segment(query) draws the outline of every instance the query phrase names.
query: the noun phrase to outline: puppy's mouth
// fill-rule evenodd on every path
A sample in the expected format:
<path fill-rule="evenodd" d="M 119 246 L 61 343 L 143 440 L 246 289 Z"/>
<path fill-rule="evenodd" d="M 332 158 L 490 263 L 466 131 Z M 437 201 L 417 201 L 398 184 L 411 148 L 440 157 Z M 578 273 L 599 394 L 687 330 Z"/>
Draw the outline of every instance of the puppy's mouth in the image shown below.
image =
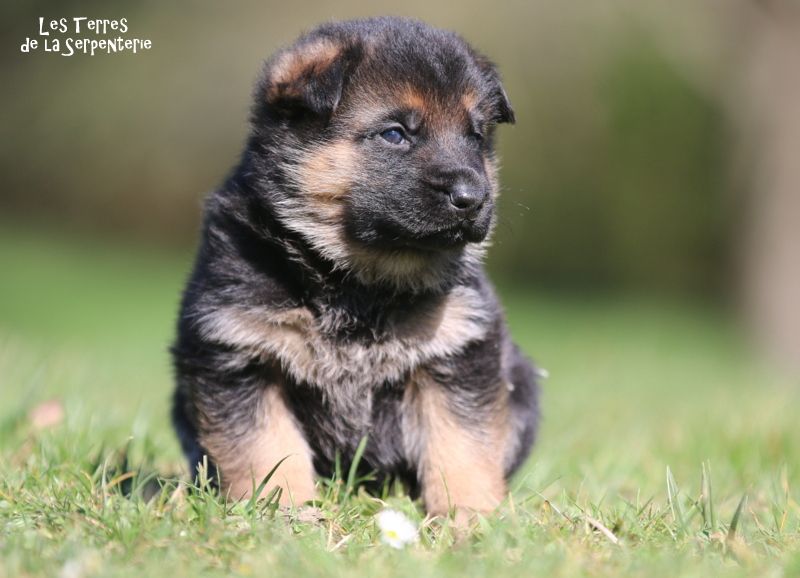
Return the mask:
<path fill-rule="evenodd" d="M 399 230 L 393 227 L 393 234 L 381 235 L 384 244 L 387 248 L 402 249 L 408 249 L 428 253 L 440 252 L 444 250 L 457 249 L 469 244 L 483 241 L 488 233 L 488 225 L 472 219 L 463 219 L 452 224 L 434 229 L 417 233 L 403 229 Z"/>

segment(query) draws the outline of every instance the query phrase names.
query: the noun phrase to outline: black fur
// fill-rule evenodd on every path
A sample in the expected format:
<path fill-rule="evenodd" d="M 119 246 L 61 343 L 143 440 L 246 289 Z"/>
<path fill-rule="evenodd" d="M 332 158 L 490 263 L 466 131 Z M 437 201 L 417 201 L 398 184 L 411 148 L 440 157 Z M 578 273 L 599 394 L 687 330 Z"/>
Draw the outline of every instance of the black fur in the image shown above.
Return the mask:
<path fill-rule="evenodd" d="M 508 404 L 509 436 L 503 469 L 509 477 L 529 454 L 538 421 L 537 390 L 534 370 L 508 337 L 500 307 L 480 264 L 480 247 L 493 226 L 495 186 L 486 166 L 493 167 L 493 133 L 496 122 L 513 122 L 514 115 L 494 67 L 456 35 L 407 19 L 381 18 L 323 25 L 269 61 L 256 89 L 251 132 L 239 165 L 207 202 L 201 242 L 195 266 L 184 293 L 173 352 L 177 380 L 172 419 L 192 470 L 207 452 L 201 441 L 207 435 L 226 437 L 233 448 L 257 424 L 263 390 L 278 384 L 313 453 L 313 464 L 318 475 L 331 476 L 337 455 L 347 468 L 363 435 L 369 438 L 361 469 L 404 480 L 414 492 L 419 480 L 419 457 L 403 443 L 403 405 L 409 381 L 418 370 L 430 375 L 450 400 L 450 410 L 466 428 L 480 429 L 500 403 Z M 312 320 L 314 338 L 334 352 L 338 346 L 362 353 L 360 359 L 342 359 L 340 371 L 315 349 L 319 367 L 293 367 L 294 352 L 270 348 L 270 329 L 264 329 L 263 344 L 254 343 L 230 311 L 265 320 L 302 313 Z M 312 154 L 333 143 L 341 143 L 343 158 L 357 157 L 342 177 L 348 186 L 323 217 L 319 213 L 325 202 L 303 188 L 306 181 L 327 184 L 340 176 L 304 165 Z M 468 338 L 442 337 L 441 353 L 420 353 L 420 362 L 406 361 L 429 344 L 438 313 L 453 295 L 461 295 L 474 311 L 459 314 L 454 333 Z M 406 88 L 435 105 L 423 114 L 392 99 Z M 409 142 L 390 145 L 380 134 L 398 125 Z M 292 55 L 321 53 L 320 62 L 306 67 L 289 59 Z M 397 358 L 371 357 L 378 346 L 390 351 L 397 342 Z M 386 108 L 366 124 L 362 118 L 376 102 Z M 474 204 L 466 210 L 455 205 L 454 195 L 466 196 Z M 466 94 L 475 107 L 469 112 L 461 105 Z M 306 375 L 333 375 L 311 383 Z"/>

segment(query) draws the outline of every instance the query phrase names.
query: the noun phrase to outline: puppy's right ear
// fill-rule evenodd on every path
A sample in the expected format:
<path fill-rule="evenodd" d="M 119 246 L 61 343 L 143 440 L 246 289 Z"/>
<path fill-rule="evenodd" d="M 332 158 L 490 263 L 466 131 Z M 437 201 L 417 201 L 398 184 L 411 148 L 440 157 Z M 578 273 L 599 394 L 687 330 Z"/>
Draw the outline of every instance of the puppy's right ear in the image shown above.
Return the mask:
<path fill-rule="evenodd" d="M 330 116 L 335 110 L 341 99 L 346 76 L 357 58 L 357 50 L 351 46 L 346 46 L 336 40 L 324 37 L 305 40 L 279 53 L 267 64 L 264 87 L 260 96 L 266 99 L 267 107 L 273 111 L 291 116 L 298 116 L 309 113 L 321 117 Z"/>
<path fill-rule="evenodd" d="M 480 54 L 474 54 L 474 58 L 484 80 L 487 84 L 489 88 L 489 93 L 493 115 L 493 122 L 515 124 L 515 114 L 503 85 L 496 67 L 488 58 Z"/>

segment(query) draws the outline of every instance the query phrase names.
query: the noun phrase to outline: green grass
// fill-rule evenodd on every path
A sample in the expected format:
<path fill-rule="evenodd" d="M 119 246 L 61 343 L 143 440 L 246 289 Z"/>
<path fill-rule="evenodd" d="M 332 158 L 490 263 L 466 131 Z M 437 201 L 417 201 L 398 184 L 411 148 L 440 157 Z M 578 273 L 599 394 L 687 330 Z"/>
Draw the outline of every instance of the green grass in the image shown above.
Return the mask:
<path fill-rule="evenodd" d="M 734 324 L 722 312 L 698 305 L 640 300 L 582 299 L 504 291 L 510 323 L 517 339 L 552 375 L 544 385 L 542 432 L 532 458 L 514 480 L 512 496 L 498 514 L 481 520 L 470 536 L 457 542 L 447 520 L 426 520 L 420 507 L 393 489 L 380 499 L 365 495 L 343 478 L 322 484 L 319 510 L 278 511 L 270 502 L 229 504 L 206 492 L 186 491 L 180 453 L 170 430 L 167 406 L 171 385 L 167 354 L 177 297 L 190 258 L 30 234 L 6 229 L 0 240 L 0 576 L 281 576 L 332 575 L 393 577 L 512 575 L 571 576 L 800 576 L 800 426 L 800 383 L 773 375 L 754 360 Z M 398 552 L 381 544 L 373 516 L 387 503 L 422 525 L 420 544 Z M 32 407 L 54 397 L 64 402 L 65 420 L 51 429 L 35 430 L 27 416 Z"/>

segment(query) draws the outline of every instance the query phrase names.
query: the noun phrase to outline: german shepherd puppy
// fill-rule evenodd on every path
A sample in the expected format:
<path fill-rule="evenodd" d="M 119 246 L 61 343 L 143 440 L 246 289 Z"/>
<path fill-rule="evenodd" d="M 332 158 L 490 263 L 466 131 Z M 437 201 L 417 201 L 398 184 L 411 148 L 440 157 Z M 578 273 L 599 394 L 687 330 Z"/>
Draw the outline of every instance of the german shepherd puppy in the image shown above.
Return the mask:
<path fill-rule="evenodd" d="M 481 263 L 493 222 L 498 187 L 492 142 L 496 124 L 514 122 L 514 114 L 493 65 L 456 35 L 410 19 L 380 18 L 325 24 L 269 59 L 255 90 L 250 134 L 238 167 L 208 199 L 198 257 L 184 293 L 173 354 L 177 380 L 172 418 L 192 470 L 206 457 L 221 491 L 233 498 L 247 497 L 284 457 L 264 491 L 280 486 L 282 503 L 301 503 L 315 497 L 315 475 L 332 476 L 338 461 L 346 472 L 363 437 L 367 440 L 358 471 L 404 482 L 432 514 L 492 510 L 504 499 L 507 479 L 529 454 L 538 422 L 536 372 L 509 338 L 501 309 Z"/>

